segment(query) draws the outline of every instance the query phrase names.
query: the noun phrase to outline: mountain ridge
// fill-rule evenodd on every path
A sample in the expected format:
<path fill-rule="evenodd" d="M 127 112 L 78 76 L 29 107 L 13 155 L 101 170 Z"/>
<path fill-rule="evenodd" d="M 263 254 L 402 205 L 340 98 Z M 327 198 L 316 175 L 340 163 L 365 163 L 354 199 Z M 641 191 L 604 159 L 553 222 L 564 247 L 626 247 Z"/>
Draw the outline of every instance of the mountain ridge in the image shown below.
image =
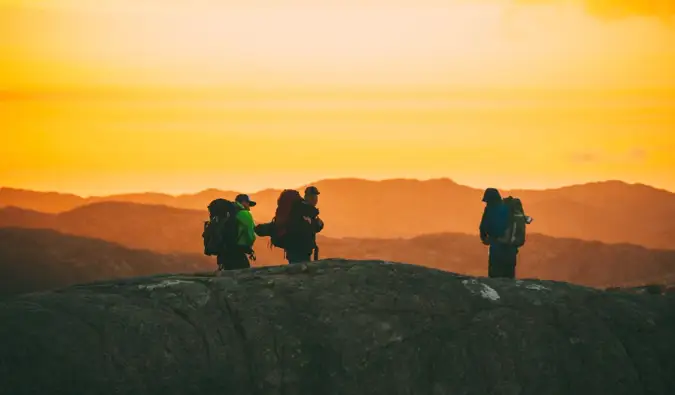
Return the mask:
<path fill-rule="evenodd" d="M 386 181 L 336 179 L 314 183 L 322 192 L 319 205 L 322 217 L 327 225 L 324 232 L 329 237 L 370 237 L 393 238 L 445 232 L 476 234 L 483 207 L 481 190 L 460 185 L 448 179 L 425 181 L 406 179 L 394 179 Z M 503 191 L 503 195 L 512 194 L 521 198 L 528 214 L 535 218 L 530 231 L 557 237 L 565 237 L 614 243 L 630 243 L 655 248 L 675 248 L 672 241 L 675 234 L 675 194 L 641 185 L 634 185 L 616 181 L 610 181 L 543 191 Z M 201 226 L 209 202 L 218 197 L 233 199 L 236 193 L 210 189 L 200 195 L 181 195 L 177 196 L 144 194 L 97 198 L 86 204 L 72 204 L 73 195 L 68 195 L 65 202 L 57 202 L 52 214 L 62 214 L 105 202 L 120 202 L 162 206 L 196 211 L 186 226 Z M 49 206 L 55 195 L 31 195 L 25 199 L 6 191 L 0 191 L 0 204 L 50 213 L 39 208 Z M 279 190 L 267 189 L 250 196 L 259 203 L 251 212 L 258 223 L 269 221 L 273 217 Z M 22 227 L 22 221 L 6 217 L 18 216 L 0 208 L 0 224 L 9 222 Z M 74 208 L 61 211 L 68 204 Z"/>
<path fill-rule="evenodd" d="M 172 199 L 191 198 L 208 195 L 235 195 L 242 192 L 211 187 L 191 193 L 172 194 L 163 192 L 151 191 L 146 191 L 101 195 L 84 196 L 67 192 L 45 191 L 4 186 L 0 186 L 0 207 L 9 206 L 4 200 L 6 194 L 25 194 L 39 196 L 43 195 L 50 196 L 59 196 L 65 199 L 78 200 L 81 205 L 104 200 L 124 199 L 153 196 L 160 199 Z M 440 182 L 476 191 L 482 191 L 483 189 L 458 183 L 450 178 L 444 177 L 421 180 L 413 178 L 391 178 L 379 180 L 372 180 L 355 177 L 346 177 L 342 178 L 332 178 L 322 179 L 295 187 L 290 189 L 302 189 L 309 185 L 324 184 L 332 184 L 338 182 L 352 182 L 384 185 L 388 183 L 403 182 L 423 184 Z M 608 186 L 634 187 L 647 189 L 652 192 L 660 192 L 675 195 L 675 192 L 642 183 L 632 183 L 620 180 L 605 180 L 566 185 L 558 187 L 538 189 L 517 188 L 505 189 L 499 189 L 507 193 L 556 192 L 581 188 L 585 187 Z M 247 193 L 251 195 L 268 193 L 273 192 L 278 193 L 282 190 L 278 188 L 265 188 Z"/>
<path fill-rule="evenodd" d="M 170 272 L 184 272 L 205 271 L 212 268 L 209 258 L 197 254 L 175 253 L 163 254 L 147 250 L 131 248 L 118 243 L 94 238 L 66 234 L 50 229 L 0 228 L 0 296 L 28 292 L 34 292 L 104 279 L 124 278 Z"/>
<path fill-rule="evenodd" d="M 154 250 L 147 247 L 164 246 L 161 242 L 140 243 L 132 237 L 117 242 L 69 234 L 47 229 L 6 228 L 0 228 L 0 281 L 1 289 L 9 290 L 23 287 L 30 290 L 33 283 L 38 287 L 58 283 L 62 285 L 72 284 L 76 280 L 104 279 L 121 275 L 132 276 L 172 272 L 214 271 L 216 266 L 215 258 L 202 255 L 200 251 L 192 249 L 180 252 L 168 252 L 164 249 Z M 614 245 L 570 239 L 557 239 L 540 235 L 532 235 L 527 247 L 520 254 L 517 270 L 517 278 L 533 278 L 567 282 L 600 288 L 638 286 L 652 284 L 675 283 L 675 251 L 650 249 L 631 245 Z M 487 276 L 487 250 L 474 236 L 458 234 L 435 234 L 406 239 L 341 239 L 319 238 L 320 257 L 366 260 L 380 260 L 406 262 L 440 270 L 475 276 Z M 255 247 L 258 259 L 252 264 L 256 266 L 273 266 L 285 263 L 282 251 L 269 248 L 263 243 Z M 188 247 L 200 248 L 200 240 L 195 238 Z M 122 233 L 116 232 L 115 236 L 122 238 Z"/>
<path fill-rule="evenodd" d="M 208 217 L 203 211 L 179 208 L 172 206 L 160 204 L 142 204 L 131 202 L 109 201 L 101 201 L 77 207 L 71 210 L 55 214 L 42 212 L 13 206 L 0 208 L 0 227 L 10 227 L 34 229 L 51 229 L 78 236 L 98 238 L 116 243 L 120 242 L 88 233 L 86 229 L 68 229 L 73 223 L 65 227 L 59 224 L 59 220 L 64 219 L 91 224 L 102 219 L 111 221 L 107 225 L 138 214 L 142 216 L 138 222 L 154 222 L 144 217 L 150 214 L 154 214 L 156 218 L 166 219 L 172 217 L 187 218 L 185 228 L 192 228 L 196 229 L 195 224 L 201 225 Z M 414 240 L 431 236 L 448 235 L 475 236 L 477 232 L 464 232 L 441 231 L 395 237 L 359 236 L 327 236 L 319 233 L 318 238 L 353 240 Z M 530 237 L 539 235 L 560 240 L 575 240 L 608 245 L 626 245 L 655 250 L 671 250 L 667 248 L 655 248 L 629 242 L 609 242 L 601 240 L 588 240 L 564 236 L 558 236 L 537 232 L 528 232 Z M 138 226 L 128 226 L 129 231 L 138 230 Z M 196 233 L 184 232 L 183 236 L 187 237 Z M 266 238 L 258 238 L 258 242 L 269 240 Z M 111 229 L 109 225 L 100 228 Z M 148 249 L 143 246 L 134 248 Z"/>

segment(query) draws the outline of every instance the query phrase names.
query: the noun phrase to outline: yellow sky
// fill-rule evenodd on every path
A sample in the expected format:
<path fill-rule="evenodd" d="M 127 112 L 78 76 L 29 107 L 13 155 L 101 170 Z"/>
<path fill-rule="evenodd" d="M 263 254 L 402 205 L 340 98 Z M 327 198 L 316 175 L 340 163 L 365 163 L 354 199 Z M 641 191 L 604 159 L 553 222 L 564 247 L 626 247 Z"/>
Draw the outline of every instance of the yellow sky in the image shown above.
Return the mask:
<path fill-rule="evenodd" d="M 296 1 L 60 0 L 0 0 L 0 120 L 4 143 L 0 147 L 0 185 L 73 191 L 85 194 L 137 190 L 190 191 L 208 187 L 255 189 L 299 184 L 314 179 L 343 176 L 425 178 L 446 176 L 473 185 L 540 187 L 611 178 L 645 182 L 675 191 L 675 45 L 674 2 L 666 0 L 496 0 Z"/>

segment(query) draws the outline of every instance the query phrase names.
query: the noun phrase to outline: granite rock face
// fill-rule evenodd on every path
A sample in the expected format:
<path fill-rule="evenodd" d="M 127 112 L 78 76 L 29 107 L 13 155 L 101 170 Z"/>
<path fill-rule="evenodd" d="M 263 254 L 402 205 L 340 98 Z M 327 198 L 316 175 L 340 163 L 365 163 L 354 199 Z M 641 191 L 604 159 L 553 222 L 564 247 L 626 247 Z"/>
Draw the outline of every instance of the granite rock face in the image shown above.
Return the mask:
<path fill-rule="evenodd" d="M 554 282 L 473 278 L 415 266 L 385 262 L 329 260 L 311 264 L 246 270 L 222 275 L 158 276 L 74 286 L 60 290 L 19 296 L 0 302 L 0 394 L 35 394 L 200 394 L 308 394 L 383 394 L 495 394 L 506 395 L 675 394 L 675 296 L 611 292 Z"/>
<path fill-rule="evenodd" d="M 636 294 L 664 295 L 675 295 L 675 284 L 651 284 L 653 285 L 648 285 L 637 287 L 621 288 L 617 287 L 609 288 L 608 291 L 619 292 L 624 292 Z"/>

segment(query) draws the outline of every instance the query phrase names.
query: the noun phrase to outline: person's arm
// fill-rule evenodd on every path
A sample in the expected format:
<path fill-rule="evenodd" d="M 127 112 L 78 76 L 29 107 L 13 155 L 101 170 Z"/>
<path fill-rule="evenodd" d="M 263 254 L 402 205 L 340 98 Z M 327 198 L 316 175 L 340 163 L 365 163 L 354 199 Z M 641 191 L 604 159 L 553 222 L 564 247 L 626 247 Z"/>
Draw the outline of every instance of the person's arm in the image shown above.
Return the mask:
<path fill-rule="evenodd" d="M 489 223 L 488 210 L 487 206 L 486 206 L 482 215 L 482 217 L 479 228 L 480 238 L 481 240 L 484 244 L 488 242 L 489 228 Z"/>
<path fill-rule="evenodd" d="M 312 219 L 312 223 L 314 232 L 317 233 L 321 232 L 324 227 L 324 224 L 322 220 L 318 217 L 320 212 L 318 208 L 314 207 L 312 207 L 310 212 Z"/>
<path fill-rule="evenodd" d="M 320 233 L 323 230 L 324 226 L 324 222 L 317 216 L 315 219 L 315 231 L 316 233 Z"/>
<path fill-rule="evenodd" d="M 236 217 L 238 224 L 238 245 L 246 247 L 252 248 L 256 238 L 255 231 L 255 224 L 251 215 L 250 211 L 246 210 L 241 210 L 237 213 Z"/>

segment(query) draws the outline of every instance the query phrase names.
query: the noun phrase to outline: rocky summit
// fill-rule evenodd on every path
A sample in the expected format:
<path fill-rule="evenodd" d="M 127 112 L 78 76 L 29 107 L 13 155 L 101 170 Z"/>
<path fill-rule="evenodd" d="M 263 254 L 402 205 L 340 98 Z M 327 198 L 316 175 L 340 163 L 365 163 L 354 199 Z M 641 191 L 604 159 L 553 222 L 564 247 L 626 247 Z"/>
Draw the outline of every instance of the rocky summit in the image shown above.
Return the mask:
<path fill-rule="evenodd" d="M 473 278 L 411 265 L 369 261 L 328 260 L 310 264 L 254 269 L 220 275 L 167 275 L 96 283 L 9 298 L 0 302 L 0 394 L 35 394 L 189 394 L 384 395 L 401 394 L 506 395 L 675 394 L 675 295 L 600 290 L 554 282 Z"/>

